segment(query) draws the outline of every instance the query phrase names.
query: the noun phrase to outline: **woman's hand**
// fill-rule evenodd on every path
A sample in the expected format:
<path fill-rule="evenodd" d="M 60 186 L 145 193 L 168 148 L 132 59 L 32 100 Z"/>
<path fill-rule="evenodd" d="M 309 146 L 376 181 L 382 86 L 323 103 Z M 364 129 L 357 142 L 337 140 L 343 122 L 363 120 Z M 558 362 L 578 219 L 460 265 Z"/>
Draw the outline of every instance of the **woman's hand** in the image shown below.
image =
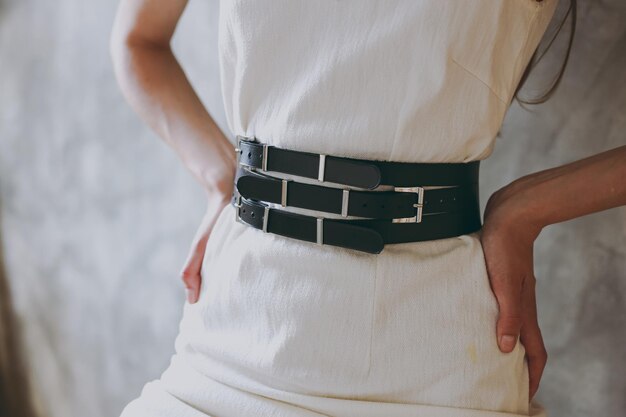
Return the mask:
<path fill-rule="evenodd" d="M 192 173 L 209 195 L 209 207 L 194 238 L 189 255 L 181 273 L 188 292 L 188 301 L 197 302 L 201 281 L 200 273 L 206 244 L 220 209 L 230 200 L 235 173 L 236 157 L 233 146 L 207 111 L 176 58 L 170 45 L 173 34 L 189 0 L 120 0 L 110 38 L 110 52 L 115 73 L 122 92 L 129 103 L 139 115 L 178 155 L 187 169 Z"/>
<path fill-rule="evenodd" d="M 525 348 L 528 358 L 530 386 L 530 399 L 535 395 L 547 359 L 547 355 L 538 324 L 535 294 L 535 281 L 533 263 L 533 244 L 543 227 L 607 209 L 626 205 L 626 145 L 570 163 L 530 174 L 516 180 L 493 194 L 487 203 L 481 237 L 491 287 L 498 301 L 500 312 L 495 330 L 500 350 L 509 352 L 514 348 L 518 335 Z"/>
<path fill-rule="evenodd" d="M 202 278 L 201 273 L 204 256 L 208 240 L 216 221 L 225 205 L 230 204 L 230 196 L 224 196 L 220 198 L 210 198 L 207 209 L 192 241 L 189 253 L 180 274 L 186 290 L 187 301 L 192 304 L 198 301 Z"/>
<path fill-rule="evenodd" d="M 517 199 L 516 182 L 493 194 L 487 204 L 481 238 L 490 284 L 499 304 L 499 315 L 496 328 L 497 342 L 502 352 L 512 352 L 518 338 L 526 350 L 529 372 L 529 394 L 531 398 L 535 395 L 547 360 L 547 355 L 537 317 L 537 309 L 535 295 L 535 282 L 533 258 L 533 244 L 542 227 L 533 224 L 523 212 L 523 207 Z"/>

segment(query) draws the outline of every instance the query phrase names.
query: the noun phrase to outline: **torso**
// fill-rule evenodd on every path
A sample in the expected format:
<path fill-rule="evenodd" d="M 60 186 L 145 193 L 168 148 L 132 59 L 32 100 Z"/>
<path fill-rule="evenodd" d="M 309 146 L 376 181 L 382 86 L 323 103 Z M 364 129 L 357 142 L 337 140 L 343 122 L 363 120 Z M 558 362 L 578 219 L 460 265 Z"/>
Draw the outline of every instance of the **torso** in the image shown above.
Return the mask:
<path fill-rule="evenodd" d="M 228 125 L 233 134 L 253 136 L 272 145 L 307 151 L 361 158 L 415 162 L 461 162 L 486 158 L 490 153 L 517 84 L 553 13 L 558 0 L 511 0 L 433 1 L 371 0 L 355 2 L 334 0 L 308 1 L 280 0 L 221 0 L 219 46 L 222 87 Z"/>

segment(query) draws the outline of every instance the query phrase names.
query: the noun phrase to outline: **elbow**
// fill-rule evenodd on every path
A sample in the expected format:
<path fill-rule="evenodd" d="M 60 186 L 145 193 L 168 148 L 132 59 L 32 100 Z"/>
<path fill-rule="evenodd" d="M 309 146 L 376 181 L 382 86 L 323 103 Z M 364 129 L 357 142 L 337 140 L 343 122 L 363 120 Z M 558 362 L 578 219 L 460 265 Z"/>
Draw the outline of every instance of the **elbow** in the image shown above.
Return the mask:
<path fill-rule="evenodd" d="M 114 67 L 118 68 L 124 62 L 135 54 L 145 55 L 146 53 L 167 52 L 171 50 L 169 43 L 156 42 L 133 34 L 134 33 L 121 33 L 114 31 L 110 34 L 109 43 L 109 55 Z"/>
<path fill-rule="evenodd" d="M 113 71 L 122 89 L 126 83 L 127 79 L 132 78 L 134 72 L 140 71 L 145 57 L 140 46 L 126 34 L 120 33 L 113 31 L 109 40 L 109 56 Z"/>
<path fill-rule="evenodd" d="M 142 71 L 142 61 L 141 56 L 129 41 L 127 36 L 113 32 L 109 40 L 109 56 L 112 69 L 118 85 L 122 93 L 126 96 L 134 90 L 133 85 L 137 80 Z"/>
<path fill-rule="evenodd" d="M 171 35 L 162 28 L 157 19 L 152 18 L 150 14 L 161 15 L 154 10 L 148 8 L 148 2 L 137 2 L 129 0 L 122 0 L 119 5 L 109 34 L 108 45 L 109 57 L 117 74 L 129 71 L 129 63 L 136 61 L 144 61 L 146 56 L 169 49 L 169 44 Z"/>

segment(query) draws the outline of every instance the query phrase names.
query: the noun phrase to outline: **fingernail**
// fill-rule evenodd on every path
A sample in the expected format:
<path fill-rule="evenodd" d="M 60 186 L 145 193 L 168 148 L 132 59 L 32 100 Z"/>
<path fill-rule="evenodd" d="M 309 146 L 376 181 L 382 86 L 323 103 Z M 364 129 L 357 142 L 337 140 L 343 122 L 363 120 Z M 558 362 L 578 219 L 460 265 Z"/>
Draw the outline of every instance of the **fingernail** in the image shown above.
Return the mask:
<path fill-rule="evenodd" d="M 500 340 L 500 344 L 502 349 L 506 351 L 510 351 L 514 348 L 516 341 L 516 337 L 515 337 L 511 335 L 503 335 Z"/>
<path fill-rule="evenodd" d="M 187 301 L 191 304 L 193 304 L 195 302 L 194 291 L 191 289 L 186 289 L 186 295 Z"/>

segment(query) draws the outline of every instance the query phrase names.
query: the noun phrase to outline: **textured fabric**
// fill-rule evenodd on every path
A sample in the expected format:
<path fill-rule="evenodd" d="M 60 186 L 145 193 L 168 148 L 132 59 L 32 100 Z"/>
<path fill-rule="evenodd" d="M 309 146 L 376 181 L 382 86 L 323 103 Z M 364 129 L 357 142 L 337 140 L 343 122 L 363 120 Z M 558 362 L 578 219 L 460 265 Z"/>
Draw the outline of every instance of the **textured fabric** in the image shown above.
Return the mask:
<path fill-rule="evenodd" d="M 263 232 L 235 221 L 234 206 L 223 207 L 208 242 L 204 258 L 202 290 L 198 304 L 186 304 L 171 364 L 159 379 L 147 383 L 140 396 L 125 407 L 122 417 L 233 417 L 237 416 L 334 417 L 445 417 L 546 416 L 541 404 L 529 403 L 527 362 L 521 342 L 511 353 L 499 352 L 495 335 L 498 306 L 489 284 L 478 233 L 434 241 L 389 244 L 377 255 L 307 242 Z M 522 73 L 552 17 L 557 0 L 359 0 L 222 0 L 220 4 L 219 55 L 225 109 L 230 133 L 256 137 L 276 147 L 378 160 L 459 162 L 486 158 L 491 153 L 495 139 Z"/>

